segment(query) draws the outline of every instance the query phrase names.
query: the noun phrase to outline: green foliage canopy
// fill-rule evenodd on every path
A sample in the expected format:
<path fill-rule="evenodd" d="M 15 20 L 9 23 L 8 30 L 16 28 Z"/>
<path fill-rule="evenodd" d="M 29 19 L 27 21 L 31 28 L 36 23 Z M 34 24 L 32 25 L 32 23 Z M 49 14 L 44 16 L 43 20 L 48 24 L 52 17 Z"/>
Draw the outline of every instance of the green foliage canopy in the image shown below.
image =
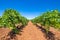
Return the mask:
<path fill-rule="evenodd" d="M 48 11 L 42 14 L 42 15 L 35 18 L 31 20 L 34 24 L 37 24 L 38 23 L 44 26 L 45 26 L 46 31 L 48 32 L 51 26 L 55 28 L 60 29 L 60 12 L 58 10 L 54 10 L 52 11 Z"/>

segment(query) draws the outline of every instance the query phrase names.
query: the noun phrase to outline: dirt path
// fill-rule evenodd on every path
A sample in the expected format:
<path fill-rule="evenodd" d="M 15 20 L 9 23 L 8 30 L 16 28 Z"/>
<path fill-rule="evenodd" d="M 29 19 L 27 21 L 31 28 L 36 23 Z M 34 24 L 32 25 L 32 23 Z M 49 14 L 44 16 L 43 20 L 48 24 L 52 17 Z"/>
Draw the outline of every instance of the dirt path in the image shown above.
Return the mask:
<path fill-rule="evenodd" d="M 25 28 L 24 28 L 22 33 L 21 34 L 23 35 L 19 36 L 18 34 L 18 40 L 46 40 L 43 33 L 34 25 L 33 24 L 30 20 L 28 24 Z"/>
<path fill-rule="evenodd" d="M 37 28 L 39 27 L 35 25 L 30 21 L 29 21 L 27 26 L 26 26 L 20 31 L 23 31 L 19 33 L 22 35 L 16 35 L 16 39 L 17 38 L 16 40 L 48 40 L 45 38 L 45 33 L 44 33 L 42 28 Z M 60 31 L 59 31 L 56 29 L 52 27 L 50 29 L 51 33 L 48 34 L 50 34 L 50 38 L 55 38 L 54 39 L 55 40 L 60 40 Z M 7 35 L 11 30 L 7 28 L 0 28 L 0 40 L 1 40 L 1 37 L 3 40 L 6 40 L 2 38 L 3 37 L 5 36 L 6 38 L 9 37 L 4 35 Z M 54 35 L 52 37 L 52 32 Z M 52 39 L 50 39 L 52 40 L 54 40 Z M 40 27 L 41 27 L 41 26 L 40 25 Z M 8 38 L 8 40 L 9 40 L 9 39 Z M 11 40 L 11 39 L 10 38 L 10 40 Z M 15 39 L 14 38 L 14 40 L 15 40 Z"/>
<path fill-rule="evenodd" d="M 0 40 L 5 40 L 3 38 L 7 37 L 6 36 L 7 34 L 8 36 L 8 34 L 11 30 L 8 28 L 0 28 Z"/>

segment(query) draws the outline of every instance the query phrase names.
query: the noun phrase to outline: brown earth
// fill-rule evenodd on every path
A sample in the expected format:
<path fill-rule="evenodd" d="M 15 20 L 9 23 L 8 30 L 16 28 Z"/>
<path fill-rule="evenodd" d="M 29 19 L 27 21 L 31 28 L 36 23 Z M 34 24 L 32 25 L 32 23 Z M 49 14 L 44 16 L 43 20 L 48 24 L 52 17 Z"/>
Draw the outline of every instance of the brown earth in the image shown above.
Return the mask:
<path fill-rule="evenodd" d="M 4 40 L 6 36 L 11 30 L 7 28 L 0 28 L 0 40 Z"/>
<path fill-rule="evenodd" d="M 55 29 L 52 27 L 51 26 L 50 30 L 54 35 L 55 36 L 55 40 L 60 40 L 60 30 Z"/>
<path fill-rule="evenodd" d="M 16 39 L 17 40 L 50 40 L 48 39 L 45 37 L 45 32 L 41 30 L 45 30 L 41 28 L 40 28 L 35 25 L 32 25 L 34 24 L 30 21 L 29 21 L 27 26 L 24 27 L 20 33 L 22 35 L 16 35 L 16 38 L 15 36 Z M 48 38 L 49 37 L 50 37 L 50 39 L 51 40 L 60 40 L 59 37 L 60 39 L 60 31 L 58 31 L 58 30 L 51 27 L 50 30 Z M 7 28 L 0 28 L 0 40 L 8 40 L 6 39 L 3 39 L 4 35 L 6 37 L 4 38 L 10 37 L 5 35 L 9 35 L 8 34 L 11 30 Z M 9 40 L 15 40 L 15 39 L 8 39 Z M 53 38 L 55 39 L 51 39 L 52 38 Z M 54 34 L 54 35 L 53 36 L 53 34 Z"/>
<path fill-rule="evenodd" d="M 31 21 L 30 21 L 26 27 L 24 28 L 22 33 L 21 34 L 23 35 L 17 37 L 19 38 L 17 39 L 22 40 L 46 40 L 43 33 L 34 25 L 33 25 Z"/>

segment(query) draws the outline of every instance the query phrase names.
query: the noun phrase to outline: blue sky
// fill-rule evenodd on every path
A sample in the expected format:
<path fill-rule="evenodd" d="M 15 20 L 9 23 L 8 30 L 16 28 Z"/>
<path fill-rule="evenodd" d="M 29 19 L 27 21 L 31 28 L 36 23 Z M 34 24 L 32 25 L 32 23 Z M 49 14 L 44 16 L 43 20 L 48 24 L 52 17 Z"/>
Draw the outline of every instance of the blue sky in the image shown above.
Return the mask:
<path fill-rule="evenodd" d="M 44 12 L 48 10 L 52 10 L 56 9 L 60 10 L 60 0 L 0 0 L 0 15 L 2 15 L 3 11 L 6 9 L 11 8 L 16 10 L 22 14 L 20 15 L 27 17 L 25 18 L 31 19 L 37 16 L 42 14 Z"/>

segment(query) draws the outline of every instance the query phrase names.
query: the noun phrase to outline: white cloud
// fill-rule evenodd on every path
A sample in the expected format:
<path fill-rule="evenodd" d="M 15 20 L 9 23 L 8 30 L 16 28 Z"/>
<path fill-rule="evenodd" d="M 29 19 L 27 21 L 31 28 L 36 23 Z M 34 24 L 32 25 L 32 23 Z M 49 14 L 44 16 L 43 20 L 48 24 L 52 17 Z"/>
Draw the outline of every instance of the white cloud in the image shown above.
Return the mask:
<path fill-rule="evenodd" d="M 42 14 L 42 12 L 20 12 L 22 16 L 26 17 L 28 19 L 32 19 Z"/>

